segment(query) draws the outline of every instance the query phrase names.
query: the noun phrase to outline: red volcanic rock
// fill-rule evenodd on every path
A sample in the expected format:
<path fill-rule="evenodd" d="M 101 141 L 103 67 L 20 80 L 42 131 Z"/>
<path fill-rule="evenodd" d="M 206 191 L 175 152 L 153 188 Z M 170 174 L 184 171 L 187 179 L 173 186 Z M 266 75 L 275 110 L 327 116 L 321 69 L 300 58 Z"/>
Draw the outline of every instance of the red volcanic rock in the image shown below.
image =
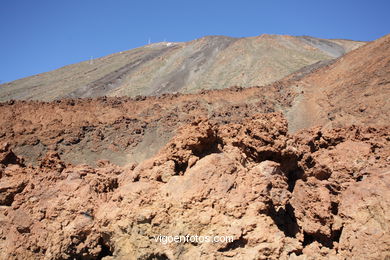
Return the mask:
<path fill-rule="evenodd" d="M 331 237 L 331 227 L 333 223 L 333 218 L 331 208 L 331 196 L 330 191 L 326 187 L 325 181 L 321 181 L 311 177 L 306 181 L 298 180 L 295 185 L 291 200 L 291 204 L 294 209 L 294 213 L 298 224 L 304 233 L 311 236 L 316 236 L 320 239 L 322 237 Z"/>
<path fill-rule="evenodd" d="M 302 131 L 294 135 L 287 134 L 287 123 L 280 113 L 254 115 L 238 123 L 218 124 L 204 118 L 198 119 L 185 126 L 153 157 L 140 163 L 121 167 L 107 161 L 99 161 L 96 168 L 85 164 L 73 165 L 65 164 L 57 153 L 49 152 L 37 166 L 27 166 L 5 160 L 1 160 L 0 199 L 0 259 L 237 259 L 348 259 L 352 258 L 373 259 L 385 259 L 390 251 L 389 238 L 389 172 L 390 140 L 388 128 L 352 127 L 327 130 L 316 128 Z M 181 236 L 231 236 L 232 240 L 218 243 L 163 243 L 158 236 Z M 1 154 L 9 154 L 9 150 L 3 149 Z"/>
<path fill-rule="evenodd" d="M 10 145 L 7 143 L 3 143 L 0 147 L 0 165 L 4 165 L 5 166 L 10 164 L 23 165 L 23 159 L 20 158 L 16 156 L 12 150 L 10 149 Z"/>
<path fill-rule="evenodd" d="M 60 172 L 66 167 L 64 162 L 60 159 L 60 157 L 58 153 L 53 151 L 51 151 L 46 154 L 46 155 L 40 162 L 40 167 L 43 168 L 55 169 Z"/>
<path fill-rule="evenodd" d="M 5 206 L 11 206 L 14 200 L 14 197 L 19 193 L 23 191 L 27 184 L 27 180 L 24 178 L 25 170 L 18 165 L 13 165 L 4 169 L 0 181 L 0 205 Z"/>
<path fill-rule="evenodd" d="M 57 100 L 53 102 L 15 101 L 0 104 L 0 259 L 281 259 L 389 259 L 390 172 L 389 89 L 389 35 L 333 61 L 304 68 L 287 78 L 268 86 L 217 90 L 185 95 L 171 94 L 153 97 Z M 229 236 L 228 240 L 212 243 L 193 241 L 182 243 L 168 243 L 167 236 L 188 236 Z"/>
<path fill-rule="evenodd" d="M 385 259 L 389 257 L 390 237 L 390 219 L 389 215 L 390 199 L 390 170 L 379 171 L 369 176 L 362 181 L 348 187 L 342 195 L 340 199 L 339 212 L 341 219 L 341 227 L 342 231 L 340 236 L 339 247 L 339 252 L 347 258 L 352 258 L 355 256 L 364 256 L 365 259 Z"/>

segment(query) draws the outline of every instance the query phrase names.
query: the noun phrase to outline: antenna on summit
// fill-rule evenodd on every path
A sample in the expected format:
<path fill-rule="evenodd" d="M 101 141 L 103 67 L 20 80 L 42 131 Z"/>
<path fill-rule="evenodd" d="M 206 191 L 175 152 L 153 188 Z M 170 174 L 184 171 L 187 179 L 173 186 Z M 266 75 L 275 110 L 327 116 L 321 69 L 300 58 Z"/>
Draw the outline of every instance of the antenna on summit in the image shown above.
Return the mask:
<path fill-rule="evenodd" d="M 151 38 L 149 37 L 148 42 L 149 46 L 151 43 Z"/>
<path fill-rule="evenodd" d="M 89 64 L 91 64 L 92 66 L 93 62 L 93 56 L 91 56 L 90 59 Z"/>

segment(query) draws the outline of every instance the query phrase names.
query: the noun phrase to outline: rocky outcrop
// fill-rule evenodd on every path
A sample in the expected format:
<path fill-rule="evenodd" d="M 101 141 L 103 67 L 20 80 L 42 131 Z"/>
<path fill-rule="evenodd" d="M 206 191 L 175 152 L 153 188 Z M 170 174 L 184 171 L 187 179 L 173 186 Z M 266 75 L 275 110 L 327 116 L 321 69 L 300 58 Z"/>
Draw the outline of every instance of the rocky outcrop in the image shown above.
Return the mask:
<path fill-rule="evenodd" d="M 359 127 L 355 126 L 330 130 L 315 127 L 290 136 L 287 132 L 287 122 L 280 113 L 255 114 L 239 123 L 218 124 L 201 116 L 180 129 L 174 137 L 153 157 L 140 163 L 119 167 L 107 161 L 99 161 L 94 168 L 87 165 L 71 165 L 63 162 L 58 154 L 50 152 L 35 166 L 26 166 L 15 160 L 0 164 L 2 171 L 0 187 L 11 187 L 0 191 L 0 198 L 12 198 L 2 200 L 0 210 L 0 258 L 7 259 L 236 259 L 386 259 L 390 250 L 389 233 L 390 138 L 388 128 Z M 231 236 L 232 240 L 215 243 L 192 241 L 185 243 L 171 243 L 158 239 L 164 236 Z"/>

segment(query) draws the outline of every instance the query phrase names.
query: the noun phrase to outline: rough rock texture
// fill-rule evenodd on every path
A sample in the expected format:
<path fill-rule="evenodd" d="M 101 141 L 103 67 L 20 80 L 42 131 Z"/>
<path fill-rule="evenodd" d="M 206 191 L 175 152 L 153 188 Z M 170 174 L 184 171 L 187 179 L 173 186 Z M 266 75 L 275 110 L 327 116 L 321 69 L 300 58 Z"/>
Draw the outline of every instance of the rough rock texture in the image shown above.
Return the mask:
<path fill-rule="evenodd" d="M 37 164 L 39 158 L 44 156 L 50 150 L 57 152 L 64 161 L 76 164 L 85 163 L 94 165 L 98 159 L 107 159 L 118 165 L 124 165 L 130 162 L 139 162 L 152 156 L 173 137 L 176 130 L 180 125 L 186 124 L 199 117 L 209 118 L 211 122 L 223 124 L 234 122 L 239 124 L 244 118 L 260 112 L 273 112 L 279 103 L 287 104 L 289 100 L 285 100 L 274 85 L 274 91 L 267 92 L 260 88 L 243 89 L 234 87 L 227 90 L 205 92 L 200 94 L 186 95 L 167 95 L 159 97 L 140 97 L 136 99 L 122 98 L 111 98 L 64 100 L 49 103 L 25 101 L 0 103 L 0 137 L 4 142 L 8 142 L 16 154 L 26 159 L 27 163 Z"/>
<path fill-rule="evenodd" d="M 140 162 L 152 156 L 172 138 L 179 126 L 190 123 L 197 118 L 208 118 L 210 122 L 222 125 L 232 123 L 241 124 L 245 118 L 249 118 L 258 113 L 283 112 L 289 123 L 289 132 L 295 132 L 301 129 L 318 125 L 329 128 L 356 125 L 386 126 L 390 117 L 390 86 L 390 36 L 386 36 L 348 53 L 336 61 L 311 65 L 284 79 L 271 85 L 246 88 L 236 87 L 220 90 L 202 91 L 196 94 L 166 94 L 151 97 L 139 96 L 132 99 L 126 98 L 66 99 L 49 102 L 25 101 L 10 101 L 6 103 L 0 103 L 0 137 L 3 142 L 8 142 L 16 155 L 25 158 L 26 163 L 37 164 L 39 158 L 43 156 L 49 151 L 56 151 L 65 162 L 77 164 L 85 163 L 94 165 L 97 160 L 106 159 L 123 166 L 129 163 Z M 315 41 L 310 44 L 320 44 Z"/>
<path fill-rule="evenodd" d="M 0 259 L 298 259 L 389 259 L 390 170 L 389 81 L 389 35 L 345 55 L 336 61 L 314 64 L 279 82 L 266 86 L 243 89 L 239 87 L 187 95 L 172 94 L 155 97 L 79 99 L 70 99 L 47 102 L 23 101 L 0 103 Z M 215 243 L 192 241 L 185 243 L 165 243 L 160 237 L 179 236 L 231 236 L 232 240 Z M 301 40 L 335 56 L 341 49 L 332 48 L 320 41 L 303 36 Z M 109 75 L 98 84 L 111 81 L 115 75 Z M 137 63 L 130 65 L 117 73 L 125 72 Z"/>
<path fill-rule="evenodd" d="M 387 259 L 390 255 L 389 230 L 390 196 L 390 137 L 389 127 L 380 128 L 353 126 L 328 130 L 316 127 L 289 136 L 287 122 L 280 113 L 254 114 L 238 123 L 219 124 L 201 117 L 180 128 L 175 136 L 153 157 L 140 163 L 119 167 L 107 161 L 99 161 L 95 168 L 85 165 L 68 165 L 54 152 L 50 152 L 35 166 L 26 166 L 12 154 L 8 145 L 1 149 L 0 209 L 0 259 L 226 259 Z M 188 235 L 227 235 L 235 237 L 233 242 L 213 243 L 157 243 L 155 237 L 161 235 Z M 1 158 L 15 158 L 10 161 Z"/>

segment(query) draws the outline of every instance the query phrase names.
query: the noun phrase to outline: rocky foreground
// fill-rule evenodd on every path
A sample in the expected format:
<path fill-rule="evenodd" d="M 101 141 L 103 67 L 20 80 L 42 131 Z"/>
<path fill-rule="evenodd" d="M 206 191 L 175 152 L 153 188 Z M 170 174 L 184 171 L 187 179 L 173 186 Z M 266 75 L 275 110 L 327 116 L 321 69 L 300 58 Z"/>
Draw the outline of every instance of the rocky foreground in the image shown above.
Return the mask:
<path fill-rule="evenodd" d="M 58 154 L 50 151 L 36 166 L 26 166 L 22 158 L 17 157 L 10 148 L 11 144 L 3 144 L 0 153 L 0 259 L 233 259 L 388 259 L 390 255 L 390 128 L 353 126 L 328 130 L 315 128 L 300 131 L 293 135 L 287 134 L 287 122 L 280 113 L 254 115 L 240 123 L 217 124 L 201 117 L 184 126 L 154 157 L 138 164 L 134 163 L 123 167 L 116 166 L 108 161 L 98 161 L 96 169 L 86 165 L 72 165 L 62 161 Z M 234 237 L 234 242 L 218 243 L 159 243 L 153 238 L 160 235 L 188 235 L 229 235 Z"/>

